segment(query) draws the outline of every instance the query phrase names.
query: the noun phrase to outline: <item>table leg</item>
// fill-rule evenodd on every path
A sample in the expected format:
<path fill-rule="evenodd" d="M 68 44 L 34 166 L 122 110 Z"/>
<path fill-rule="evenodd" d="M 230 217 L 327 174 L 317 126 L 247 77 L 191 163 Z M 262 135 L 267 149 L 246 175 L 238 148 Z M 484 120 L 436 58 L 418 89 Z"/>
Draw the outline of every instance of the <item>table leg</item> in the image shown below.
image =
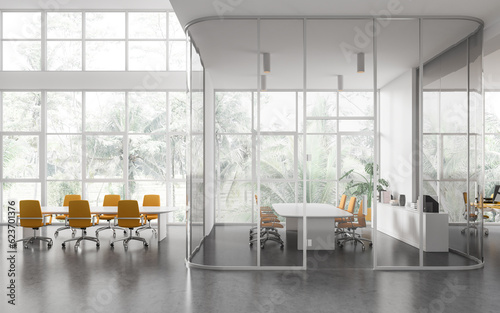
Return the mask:
<path fill-rule="evenodd" d="M 158 234 L 158 242 L 162 241 L 163 240 L 167 237 L 167 213 L 160 213 L 162 214 L 158 214 L 158 226 L 157 230 Z"/>

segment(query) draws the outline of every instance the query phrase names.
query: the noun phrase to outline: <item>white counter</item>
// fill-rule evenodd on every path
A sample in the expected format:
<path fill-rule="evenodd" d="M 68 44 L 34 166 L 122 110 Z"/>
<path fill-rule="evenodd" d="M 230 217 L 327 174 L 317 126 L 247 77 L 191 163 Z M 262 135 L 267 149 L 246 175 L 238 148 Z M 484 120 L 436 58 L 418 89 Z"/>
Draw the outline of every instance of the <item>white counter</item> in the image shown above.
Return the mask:
<path fill-rule="evenodd" d="M 419 214 L 417 210 L 408 207 L 394 206 L 387 204 L 377 203 L 377 230 L 413 246 L 419 248 Z M 448 213 L 423 213 L 423 248 L 425 252 L 448 252 L 449 246 Z"/>

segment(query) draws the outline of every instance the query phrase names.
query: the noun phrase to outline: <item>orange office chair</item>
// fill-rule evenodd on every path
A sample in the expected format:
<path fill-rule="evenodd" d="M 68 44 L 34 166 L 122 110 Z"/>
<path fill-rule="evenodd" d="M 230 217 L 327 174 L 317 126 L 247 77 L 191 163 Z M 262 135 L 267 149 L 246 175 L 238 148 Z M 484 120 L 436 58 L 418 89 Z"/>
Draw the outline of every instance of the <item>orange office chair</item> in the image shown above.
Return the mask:
<path fill-rule="evenodd" d="M 138 228 L 137 227 L 136 234 L 137 235 L 139 235 L 140 231 L 151 229 L 156 238 L 157 237 L 157 233 L 156 229 L 152 228 L 151 225 L 151 220 L 158 219 L 158 214 L 147 214 L 149 215 L 144 215 L 148 223 L 149 224 Z M 143 202 L 143 206 L 160 206 L 160 196 L 158 195 L 144 195 Z"/>
<path fill-rule="evenodd" d="M 363 201 L 361 200 L 357 215 L 357 221 L 352 220 L 340 223 L 338 227 L 348 229 L 351 231 L 350 236 L 338 240 L 337 242 L 340 248 L 342 248 L 346 242 L 351 241 L 355 243 L 360 242 L 362 245 L 362 250 L 365 251 L 365 246 L 363 241 L 369 242 L 369 246 L 372 247 L 373 245 L 371 240 L 358 236 L 355 231 L 359 228 L 366 228 L 366 221 L 365 216 L 363 213 Z"/>
<path fill-rule="evenodd" d="M 62 243 L 62 248 L 65 248 L 67 242 L 76 241 L 74 248 L 77 250 L 82 240 L 87 240 L 91 241 L 96 242 L 96 246 L 99 247 L 100 243 L 99 239 L 96 237 L 85 236 L 86 228 L 93 226 L 97 226 L 99 222 L 99 216 L 95 215 L 91 215 L 89 203 L 87 200 L 74 200 L 69 202 L 69 215 L 67 218 L 70 227 L 74 228 L 78 228 L 82 230 L 82 235 L 77 238 L 68 239 Z"/>
<path fill-rule="evenodd" d="M 260 245 L 262 249 L 265 247 L 265 242 L 270 241 L 274 241 L 280 244 L 280 248 L 284 248 L 284 243 L 278 231 L 279 228 L 284 228 L 277 216 L 274 212 L 271 207 L 265 206 L 260 207 L 260 225 L 261 229 L 260 238 Z M 250 231 L 250 240 L 249 245 L 252 246 L 256 241 L 257 243 L 257 238 L 253 238 L 255 231 L 258 227 L 253 227 Z M 258 205 L 258 200 L 257 195 L 255 195 L 256 202 Z"/>
<path fill-rule="evenodd" d="M 355 218 L 351 217 L 341 217 L 339 218 L 335 218 L 335 223 L 337 224 L 335 232 L 335 235 L 339 235 L 341 234 L 345 235 L 347 234 L 346 229 L 338 226 L 342 223 L 343 223 L 351 221 Z M 347 210 L 348 213 L 354 214 L 354 210 L 356 201 L 356 197 L 351 197 L 349 203 Z M 345 199 L 343 194 L 343 208 L 345 205 Z M 341 202 L 342 204 L 342 199 Z"/>
<path fill-rule="evenodd" d="M 344 210 L 347 197 L 344 193 L 341 197 L 341 198 L 338 208 L 342 209 L 343 210 Z"/>
<path fill-rule="evenodd" d="M 79 195 L 66 195 L 64 199 L 63 204 L 64 208 L 69 206 L 69 202 L 75 200 L 81 200 L 81 196 Z M 54 236 L 57 237 L 59 232 L 60 231 L 68 229 L 72 229 L 71 228 L 67 223 L 65 226 L 59 228 L 55 231 Z M 66 220 L 66 218 L 70 215 L 66 214 L 61 214 L 63 215 L 56 215 L 56 219 L 59 220 L 64 220 L 66 224 Z M 73 229 L 72 230 L 72 235 L 74 238 L 76 231 L 77 230 Z"/>
<path fill-rule="evenodd" d="M 470 224 L 461 230 L 462 235 L 466 230 L 470 233 L 473 234 L 469 231 L 473 230 L 477 233 L 478 232 L 478 228 L 476 224 L 476 222 L 479 216 L 480 212 L 480 210 L 475 206 L 471 206 L 471 210 L 468 215 L 467 210 L 467 202 L 468 196 L 467 192 L 463 192 L 463 196 L 465 207 L 464 214 L 463 212 L 464 219 L 468 220 Z M 489 230 L 486 228 L 484 228 L 484 235 L 487 236 L 489 235 Z M 484 219 L 488 219 L 489 217 L 490 216 L 484 215 L 483 216 Z"/>
<path fill-rule="evenodd" d="M 115 228 L 119 228 L 123 230 L 125 235 L 128 234 L 126 230 L 119 227 L 113 226 L 111 225 L 111 221 L 113 221 L 117 215 L 113 214 L 101 214 L 98 219 L 106 220 L 108 223 L 108 225 L 97 229 L 96 232 L 96 237 L 98 237 L 100 231 L 108 229 L 112 229 L 113 231 L 113 236 L 115 239 L 116 235 Z M 120 201 L 120 195 L 117 195 L 109 194 L 104 196 L 103 205 L 104 206 L 118 206 L 118 202 Z"/>
<path fill-rule="evenodd" d="M 24 248 L 28 248 L 28 244 L 38 240 L 47 242 L 47 247 L 49 248 L 53 245 L 53 241 L 50 237 L 37 236 L 36 231 L 40 228 L 51 224 L 52 220 L 52 215 L 42 215 L 42 212 L 39 200 L 22 200 L 19 202 L 20 208 L 20 213 L 17 218 L 18 218 L 17 224 L 19 225 L 19 219 L 20 221 L 20 226 L 28 228 L 32 228 L 34 232 L 33 236 L 18 240 L 14 244 L 17 248 L 17 242 L 24 241 Z M 48 222 L 46 222 L 46 218 L 50 218 Z"/>
<path fill-rule="evenodd" d="M 123 241 L 124 247 L 127 250 L 129 241 L 133 240 L 137 240 L 142 242 L 145 247 L 148 247 L 148 243 L 144 238 L 136 236 L 132 236 L 134 228 L 137 228 L 146 225 L 146 221 L 144 216 L 140 214 L 138 202 L 135 200 L 120 200 L 118 203 L 118 214 L 115 220 L 115 226 L 116 224 L 120 227 L 124 228 L 128 228 L 130 232 L 128 237 L 122 238 L 114 241 L 110 243 L 110 247 L 114 247 L 114 243 L 119 241 Z"/>

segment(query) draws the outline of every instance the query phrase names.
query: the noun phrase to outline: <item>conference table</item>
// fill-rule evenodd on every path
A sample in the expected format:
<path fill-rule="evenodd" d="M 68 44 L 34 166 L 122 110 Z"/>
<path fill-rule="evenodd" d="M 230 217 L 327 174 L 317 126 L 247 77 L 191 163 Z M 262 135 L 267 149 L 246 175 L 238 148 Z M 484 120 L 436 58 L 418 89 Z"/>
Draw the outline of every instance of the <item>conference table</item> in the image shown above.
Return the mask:
<path fill-rule="evenodd" d="M 140 214 L 157 214 L 158 218 L 157 237 L 159 242 L 166 238 L 167 234 L 167 214 L 175 211 L 179 209 L 177 207 L 161 206 L 139 206 Z M 91 214 L 118 214 L 118 206 L 90 206 Z M 69 214 L 68 207 L 42 206 L 42 214 L 56 215 Z"/>
<path fill-rule="evenodd" d="M 307 227 L 307 250 L 335 250 L 336 243 L 335 236 L 335 218 L 344 218 L 351 217 L 354 215 L 331 204 L 314 203 L 305 203 L 305 212 Z M 298 230 L 298 235 L 297 241 L 298 243 L 298 250 L 303 250 L 303 233 L 304 203 L 279 203 L 271 205 L 278 215 L 286 218 L 286 230 Z"/>

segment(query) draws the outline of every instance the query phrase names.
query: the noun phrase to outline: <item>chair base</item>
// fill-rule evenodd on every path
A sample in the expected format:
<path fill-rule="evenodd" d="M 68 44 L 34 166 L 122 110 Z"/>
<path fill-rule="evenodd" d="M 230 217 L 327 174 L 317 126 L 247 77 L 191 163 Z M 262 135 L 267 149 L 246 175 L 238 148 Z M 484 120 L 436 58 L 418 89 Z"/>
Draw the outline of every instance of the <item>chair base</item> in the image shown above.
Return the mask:
<path fill-rule="evenodd" d="M 96 229 L 95 234 L 96 232 L 96 237 L 98 237 L 100 231 L 108 229 L 112 229 L 113 231 L 113 238 L 116 238 L 116 234 L 115 230 L 118 229 L 123 230 L 125 235 L 127 235 L 127 230 L 124 228 L 117 226 L 111 226 L 111 222 L 109 220 L 108 222 L 108 226 L 106 226 Z"/>
<path fill-rule="evenodd" d="M 57 237 L 59 233 L 59 232 L 63 230 L 70 229 L 72 230 L 72 237 L 74 238 L 76 234 L 76 229 L 73 229 L 69 226 L 64 226 L 59 228 L 55 231 L 54 236 Z"/>
<path fill-rule="evenodd" d="M 96 247 L 100 247 L 100 242 L 98 238 L 96 237 L 86 236 L 85 233 L 86 233 L 85 229 L 82 229 L 82 236 L 75 238 L 69 239 L 63 242 L 62 244 L 62 248 L 65 248 L 67 242 L 76 241 L 74 248 L 76 250 L 77 250 L 82 240 L 86 240 L 96 242 Z"/>
<path fill-rule="evenodd" d="M 129 237 L 127 237 L 115 240 L 110 243 L 110 245 L 113 249 L 115 241 L 116 242 L 123 241 L 123 243 L 125 250 L 127 250 L 129 241 L 134 240 L 141 241 L 145 247 L 148 247 L 149 245 L 146 240 L 145 238 L 140 237 L 136 236 L 132 236 L 133 232 L 133 229 L 129 229 L 130 233 L 129 232 Z"/>
<path fill-rule="evenodd" d="M 47 247 L 49 248 L 53 245 L 53 241 L 51 238 L 42 236 L 37 236 L 35 235 L 31 237 L 18 240 L 15 243 L 16 248 L 17 246 L 17 242 L 21 242 L 21 240 L 24 244 L 24 248 L 26 249 L 28 248 L 28 244 L 33 243 L 37 240 L 47 242 Z"/>
<path fill-rule="evenodd" d="M 477 234 L 479 230 L 476 224 L 471 224 L 468 226 L 464 227 L 461 231 L 462 234 L 464 234 L 467 230 L 472 236 L 472 232 L 469 230 L 475 230 L 473 231 Z M 487 228 L 483 228 L 484 234 L 486 236 L 490 235 L 489 234 L 489 230 Z"/>
<path fill-rule="evenodd" d="M 138 228 L 137 228 L 135 232 L 137 236 L 139 236 L 141 231 L 142 231 L 146 230 L 151 229 L 156 239 L 157 235 L 157 230 L 155 228 L 151 227 L 151 225 L 150 221 L 148 221 L 148 225 L 142 226 Z"/>
<path fill-rule="evenodd" d="M 369 246 L 372 247 L 373 245 L 372 241 L 368 239 L 364 238 L 363 238 L 353 230 L 350 234 L 346 232 L 349 236 L 342 238 L 336 241 L 338 245 L 341 249 L 347 242 L 351 241 L 355 243 L 353 244 L 361 243 L 363 252 L 365 250 L 365 246 L 364 241 L 369 243 Z"/>
<path fill-rule="evenodd" d="M 284 243 L 281 237 L 277 231 L 272 231 L 266 230 L 268 231 L 264 231 L 261 233 L 260 244 L 261 249 L 264 249 L 266 241 L 272 241 L 276 242 L 280 244 L 280 248 L 283 249 L 284 247 Z M 254 245 L 253 244 L 257 242 L 257 238 L 251 239 L 253 238 L 251 238 L 249 243 L 250 247 Z"/>

